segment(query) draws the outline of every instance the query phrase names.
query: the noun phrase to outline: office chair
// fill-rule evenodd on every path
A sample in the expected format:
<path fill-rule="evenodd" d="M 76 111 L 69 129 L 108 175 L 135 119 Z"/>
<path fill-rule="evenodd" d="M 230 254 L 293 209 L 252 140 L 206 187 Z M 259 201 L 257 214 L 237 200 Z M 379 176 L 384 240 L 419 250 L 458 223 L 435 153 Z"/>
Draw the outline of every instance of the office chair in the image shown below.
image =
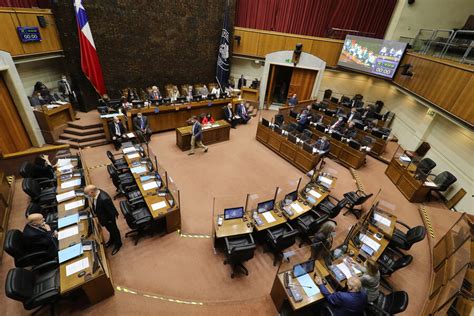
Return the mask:
<path fill-rule="evenodd" d="M 359 206 L 365 203 L 373 194 L 374 193 L 368 194 L 360 190 L 356 190 L 358 191 L 349 192 L 345 193 L 344 196 L 347 200 L 349 205 L 347 211 L 343 214 L 345 217 L 348 213 L 352 213 L 358 220 L 361 216 L 362 212 L 362 208 L 358 209 L 355 209 L 355 206 Z"/>
<path fill-rule="evenodd" d="M 430 149 L 431 147 L 429 143 L 427 142 L 422 142 L 415 151 L 411 151 L 405 150 L 404 154 L 405 154 L 413 160 L 418 160 L 421 158 L 423 158 Z"/>
<path fill-rule="evenodd" d="M 304 142 L 308 141 L 312 139 L 312 132 L 308 129 L 304 129 L 302 134 L 301 135 L 300 139 Z"/>
<path fill-rule="evenodd" d="M 363 137 L 360 143 L 361 143 L 361 146 L 366 146 L 370 147 L 375 141 L 372 137 L 366 135 L 366 136 Z"/>
<path fill-rule="evenodd" d="M 23 268 L 15 268 L 8 271 L 5 283 L 5 290 L 6 296 L 14 300 L 22 302 L 25 309 L 30 310 L 48 305 L 51 305 L 51 313 L 54 314 L 54 304 L 60 297 L 60 289 L 59 270 L 58 268 L 45 272 L 41 272 L 38 270 L 27 270 Z"/>
<path fill-rule="evenodd" d="M 396 291 L 398 292 L 393 292 L 387 295 L 380 293 L 378 298 L 375 302 L 368 305 L 367 311 L 368 315 L 372 316 L 386 315 L 388 316 L 401 313 L 405 311 L 408 305 L 409 301 L 408 294 L 404 291 Z"/>
<path fill-rule="evenodd" d="M 115 159 L 114 155 L 115 156 L 122 155 L 120 154 L 115 155 L 110 151 L 109 150 L 106 152 L 107 156 L 115 168 L 120 169 L 128 169 L 128 165 L 125 159 L 123 158 Z"/>
<path fill-rule="evenodd" d="M 298 114 L 298 113 L 292 110 L 290 110 L 289 115 L 291 117 L 295 119 L 297 118 Z"/>
<path fill-rule="evenodd" d="M 40 177 L 34 177 L 34 164 L 28 161 L 25 161 L 20 167 L 19 174 L 24 178 L 30 178 L 34 179 L 40 184 L 41 188 L 52 187 L 57 185 L 57 181 L 55 177 L 51 179 L 52 178 Z"/>
<path fill-rule="evenodd" d="M 415 174 L 428 175 L 430 174 L 431 170 L 435 168 L 436 167 L 436 163 L 431 159 L 429 158 L 425 158 L 418 162 L 417 168 L 415 172 Z"/>
<path fill-rule="evenodd" d="M 120 207 L 121 211 L 128 225 L 132 230 L 126 233 L 124 237 L 129 237 L 130 235 L 135 234 L 135 246 L 148 228 L 152 227 L 153 218 L 149 211 L 147 207 L 133 208 L 128 201 L 120 201 Z"/>
<path fill-rule="evenodd" d="M 107 170 L 111 178 L 113 183 L 116 188 L 116 194 L 113 198 L 114 200 L 119 197 L 124 195 L 127 192 L 138 189 L 133 175 L 129 172 L 124 173 L 120 174 L 114 166 L 111 164 L 107 166 Z"/>
<path fill-rule="evenodd" d="M 15 266 L 21 268 L 35 266 L 42 264 L 53 259 L 50 254 L 47 250 L 43 250 L 31 251 L 28 246 L 28 242 L 21 231 L 16 229 L 13 229 L 8 231 L 5 237 L 4 246 L 5 252 L 7 252 L 10 256 L 14 258 Z"/>
<path fill-rule="evenodd" d="M 274 124 L 280 126 L 278 127 L 282 127 L 282 125 L 284 121 L 284 116 L 281 114 L 277 114 L 276 116 L 275 114 L 274 120 Z"/>
<path fill-rule="evenodd" d="M 428 196 L 428 200 L 430 200 L 431 194 L 432 191 L 437 192 L 441 197 L 441 192 L 443 192 L 447 190 L 451 185 L 457 181 L 457 179 L 454 175 L 447 171 L 444 171 L 436 176 L 433 181 L 436 185 L 436 187 L 435 188 L 431 188 L 427 196 Z"/>
<path fill-rule="evenodd" d="M 312 242 L 310 238 L 317 232 L 319 228 L 323 223 L 329 219 L 329 215 L 325 212 L 312 209 L 296 219 L 296 224 L 301 236 L 301 241 L 298 247 L 302 247 L 303 244 L 307 242 L 311 244 Z"/>
<path fill-rule="evenodd" d="M 38 182 L 31 178 L 25 178 L 22 182 L 22 188 L 25 193 L 31 197 L 31 201 L 35 202 L 42 206 L 45 205 L 56 205 L 56 187 L 52 187 L 43 189 L 40 186 Z"/>
<path fill-rule="evenodd" d="M 327 196 L 327 197 L 316 206 L 316 209 L 323 212 L 327 214 L 330 219 L 332 219 L 338 216 L 340 212 L 349 202 L 346 198 L 339 200 L 336 198 L 330 195 Z M 333 200 L 334 202 L 330 201 Z"/>
<path fill-rule="evenodd" d="M 389 277 L 395 272 L 409 265 L 413 260 L 413 256 L 409 255 L 405 255 L 399 256 L 394 250 L 390 248 L 386 248 L 386 249 L 382 255 L 378 260 L 380 275 L 381 277 L 380 282 L 382 286 L 393 292 L 393 288 L 387 280 L 387 277 Z"/>
<path fill-rule="evenodd" d="M 38 213 L 42 214 L 44 218 L 46 223 L 51 226 L 52 230 L 53 229 L 57 228 L 58 216 L 57 210 L 57 206 L 56 205 L 48 206 L 50 207 L 46 206 L 43 207 L 37 203 L 31 201 L 25 211 L 25 217 L 27 217 L 31 214 Z"/>
<path fill-rule="evenodd" d="M 296 237 L 298 234 L 298 230 L 294 229 L 289 223 L 285 223 L 284 225 L 280 225 L 274 228 L 266 230 L 266 238 L 267 244 L 272 251 L 274 255 L 274 260 L 273 265 L 275 266 L 283 255 L 282 251 L 287 248 L 291 247 L 295 242 Z"/>
<path fill-rule="evenodd" d="M 399 221 L 396 221 L 407 229 L 407 234 L 396 228 L 389 243 L 389 247 L 401 255 L 404 255 L 399 249 L 407 251 L 413 246 L 412 245 L 424 239 L 426 235 L 426 230 L 424 226 L 418 226 L 411 228 L 407 225 Z"/>
<path fill-rule="evenodd" d="M 254 252 L 256 248 L 255 242 L 251 234 L 249 234 L 244 236 L 228 237 L 225 238 L 225 247 L 226 259 L 223 264 L 230 264 L 232 268 L 231 278 L 234 278 L 236 271 L 239 266 L 247 276 L 248 275 L 248 271 L 242 263 L 249 260 L 254 257 Z"/>

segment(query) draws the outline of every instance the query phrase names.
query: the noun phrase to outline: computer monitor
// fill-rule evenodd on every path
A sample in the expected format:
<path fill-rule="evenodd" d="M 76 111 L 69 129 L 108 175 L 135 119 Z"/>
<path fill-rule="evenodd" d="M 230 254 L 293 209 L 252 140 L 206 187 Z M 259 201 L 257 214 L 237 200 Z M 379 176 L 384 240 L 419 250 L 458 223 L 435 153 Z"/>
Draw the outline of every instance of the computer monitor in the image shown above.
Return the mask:
<path fill-rule="evenodd" d="M 331 97 L 331 100 L 330 98 L 331 102 L 335 103 L 339 103 L 339 99 L 335 97 Z"/>
<path fill-rule="evenodd" d="M 224 209 L 224 220 L 229 220 L 233 219 L 242 218 L 244 215 L 244 208 L 242 207 L 238 207 L 234 208 L 230 208 Z"/>
<path fill-rule="evenodd" d="M 140 100 L 132 100 L 132 106 L 135 108 L 140 108 L 144 107 L 144 101 Z"/>
<path fill-rule="evenodd" d="M 361 144 L 358 142 L 354 140 L 350 140 L 348 144 L 349 144 L 349 146 L 357 150 L 360 150 Z"/>
<path fill-rule="evenodd" d="M 325 132 L 326 128 L 327 127 L 323 124 L 316 124 L 316 129 L 321 132 Z"/>
<path fill-rule="evenodd" d="M 294 265 L 293 268 L 293 274 L 294 278 L 296 278 L 302 276 L 302 275 L 310 273 L 314 271 L 315 264 L 315 260 L 308 260 L 308 261 L 298 264 Z"/>
<path fill-rule="evenodd" d="M 202 95 L 193 95 L 193 101 L 201 101 L 202 99 Z"/>
<path fill-rule="evenodd" d="M 163 98 L 162 101 L 163 104 L 167 104 L 171 103 L 171 98 Z"/>
<path fill-rule="evenodd" d="M 266 126 L 264 127 L 269 127 L 270 126 L 270 122 L 264 118 L 262 118 L 262 125 Z"/>
<path fill-rule="evenodd" d="M 120 100 L 109 100 L 111 101 L 107 102 L 107 106 L 109 107 L 117 110 L 121 105 L 121 104 Z"/>
<path fill-rule="evenodd" d="M 264 213 L 268 211 L 270 211 L 274 209 L 274 199 L 263 202 L 257 204 L 257 212 L 260 213 Z"/>
<path fill-rule="evenodd" d="M 299 113 L 292 111 L 294 110 L 290 110 L 289 116 L 296 119 L 298 114 Z"/>
<path fill-rule="evenodd" d="M 297 140 L 295 135 L 293 134 L 288 134 L 288 140 L 292 143 L 296 144 Z"/>
<path fill-rule="evenodd" d="M 284 204 L 286 205 L 290 204 L 294 201 L 297 200 L 298 194 L 298 193 L 296 190 L 285 195 L 284 200 Z"/>
<path fill-rule="evenodd" d="M 381 137 L 385 135 L 381 132 L 381 131 L 377 129 L 373 129 L 371 132 L 371 134 L 379 138 L 383 138 Z"/>
<path fill-rule="evenodd" d="M 354 120 L 355 128 L 362 130 L 365 128 L 365 124 L 362 121 L 358 120 Z"/>
<path fill-rule="evenodd" d="M 343 135 L 338 132 L 333 132 L 331 135 L 331 137 L 337 140 L 341 141 L 342 137 L 342 136 Z"/>
<path fill-rule="evenodd" d="M 312 154 L 313 152 L 313 146 L 312 146 L 307 142 L 303 142 L 303 149 L 309 153 Z"/>
<path fill-rule="evenodd" d="M 208 94 L 207 97 L 208 100 L 215 100 L 216 98 L 216 94 L 215 93 L 213 94 Z"/>
<path fill-rule="evenodd" d="M 282 130 L 279 126 L 275 126 L 274 128 L 274 132 L 275 132 L 281 135 L 282 131 Z"/>
<path fill-rule="evenodd" d="M 187 99 L 185 96 L 180 96 L 182 97 L 178 97 L 177 100 L 178 103 L 185 103 Z"/>

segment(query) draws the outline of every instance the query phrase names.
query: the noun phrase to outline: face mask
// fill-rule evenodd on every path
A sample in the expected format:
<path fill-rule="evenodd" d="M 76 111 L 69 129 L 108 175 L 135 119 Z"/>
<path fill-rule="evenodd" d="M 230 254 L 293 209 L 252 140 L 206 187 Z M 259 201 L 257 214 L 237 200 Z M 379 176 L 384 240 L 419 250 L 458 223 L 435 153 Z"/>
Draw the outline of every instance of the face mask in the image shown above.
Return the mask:
<path fill-rule="evenodd" d="M 333 232 L 329 235 L 333 238 L 337 235 L 335 234 L 337 233 Z"/>

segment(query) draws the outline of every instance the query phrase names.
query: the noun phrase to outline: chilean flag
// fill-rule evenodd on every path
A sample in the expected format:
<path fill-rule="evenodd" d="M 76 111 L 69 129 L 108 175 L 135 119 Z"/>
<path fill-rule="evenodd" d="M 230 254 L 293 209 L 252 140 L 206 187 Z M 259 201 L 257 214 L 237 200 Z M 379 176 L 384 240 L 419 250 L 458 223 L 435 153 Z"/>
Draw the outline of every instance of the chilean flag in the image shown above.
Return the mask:
<path fill-rule="evenodd" d="M 76 16 L 79 32 L 78 31 L 80 45 L 81 59 L 81 66 L 84 73 L 99 94 L 102 95 L 106 93 L 102 72 L 95 46 L 89 23 L 87 14 L 82 4 L 82 0 L 73 0 L 75 8 Z"/>

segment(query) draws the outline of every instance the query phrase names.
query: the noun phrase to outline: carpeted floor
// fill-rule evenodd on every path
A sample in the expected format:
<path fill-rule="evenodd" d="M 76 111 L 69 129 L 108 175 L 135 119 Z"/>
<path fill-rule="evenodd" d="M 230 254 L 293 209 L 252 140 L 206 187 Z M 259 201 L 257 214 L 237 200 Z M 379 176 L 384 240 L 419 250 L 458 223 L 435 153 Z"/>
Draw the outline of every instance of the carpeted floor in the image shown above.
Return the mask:
<path fill-rule="evenodd" d="M 273 256 L 258 247 L 254 258 L 245 264 L 251 274 L 230 279 L 230 267 L 223 264 L 224 254 L 214 252 L 212 234 L 213 203 L 218 205 L 224 201 L 235 201 L 243 205 L 247 194 L 261 198 L 274 193 L 277 186 L 288 192 L 301 176 L 307 182 L 306 176 L 260 143 L 255 140 L 257 121 L 255 117 L 250 123 L 231 131 L 231 141 L 210 145 L 208 153 L 197 152 L 194 156 L 189 156 L 175 145 L 175 132 L 171 131 L 153 135 L 150 147 L 179 188 L 181 200 L 182 233 L 205 235 L 200 238 L 185 237 L 175 232 L 164 236 L 145 237 L 134 247 L 132 240 L 123 238 L 124 246 L 116 256 L 109 256 L 114 282 L 121 290 L 114 296 L 93 306 L 84 305 L 81 298 L 71 297 L 58 305 L 63 314 L 111 315 L 150 314 L 179 315 L 251 315 L 275 315 L 277 312 L 269 295 L 277 268 L 272 266 Z M 357 171 L 367 192 L 377 193 L 381 188 L 380 197 L 399 219 L 411 226 L 423 224 L 416 204 L 409 203 L 384 174 L 385 164 L 368 156 L 366 165 Z M 426 239 L 413 247 L 410 253 L 416 257 L 410 266 L 392 276 L 391 280 L 396 289 L 405 289 L 410 297 L 410 304 L 404 315 L 417 315 L 422 308 L 428 287 L 430 256 L 428 240 Z M 83 150 L 86 162 L 91 171 L 92 181 L 102 189 L 112 194 L 115 190 L 104 165 L 109 163 L 104 151 L 113 149 L 112 145 Z M 325 169 L 339 177 L 333 195 L 340 198 L 344 192 L 356 190 L 356 185 L 349 170 L 328 159 Z M 428 206 L 437 239 L 459 216 L 444 209 L 439 202 L 431 202 Z M 17 181 L 15 199 L 8 228 L 22 228 L 25 224 L 24 211 L 28 201 L 21 189 L 21 181 Z M 2 285 L 0 300 L 0 315 L 19 315 L 26 314 L 20 303 L 7 299 Z M 339 215 L 336 219 L 338 223 L 336 243 L 342 242 L 350 227 L 355 221 L 355 217 Z M 0 269 L 0 283 L 4 284 L 6 272 L 13 266 L 13 260 L 5 253 Z M 125 220 L 120 216 L 119 227 L 123 236 L 128 230 Z M 275 115 L 274 111 L 263 111 L 263 116 L 269 118 Z M 98 114 L 94 111 L 81 116 L 81 121 L 85 116 Z M 365 206 L 369 208 L 374 199 L 370 199 Z"/>

